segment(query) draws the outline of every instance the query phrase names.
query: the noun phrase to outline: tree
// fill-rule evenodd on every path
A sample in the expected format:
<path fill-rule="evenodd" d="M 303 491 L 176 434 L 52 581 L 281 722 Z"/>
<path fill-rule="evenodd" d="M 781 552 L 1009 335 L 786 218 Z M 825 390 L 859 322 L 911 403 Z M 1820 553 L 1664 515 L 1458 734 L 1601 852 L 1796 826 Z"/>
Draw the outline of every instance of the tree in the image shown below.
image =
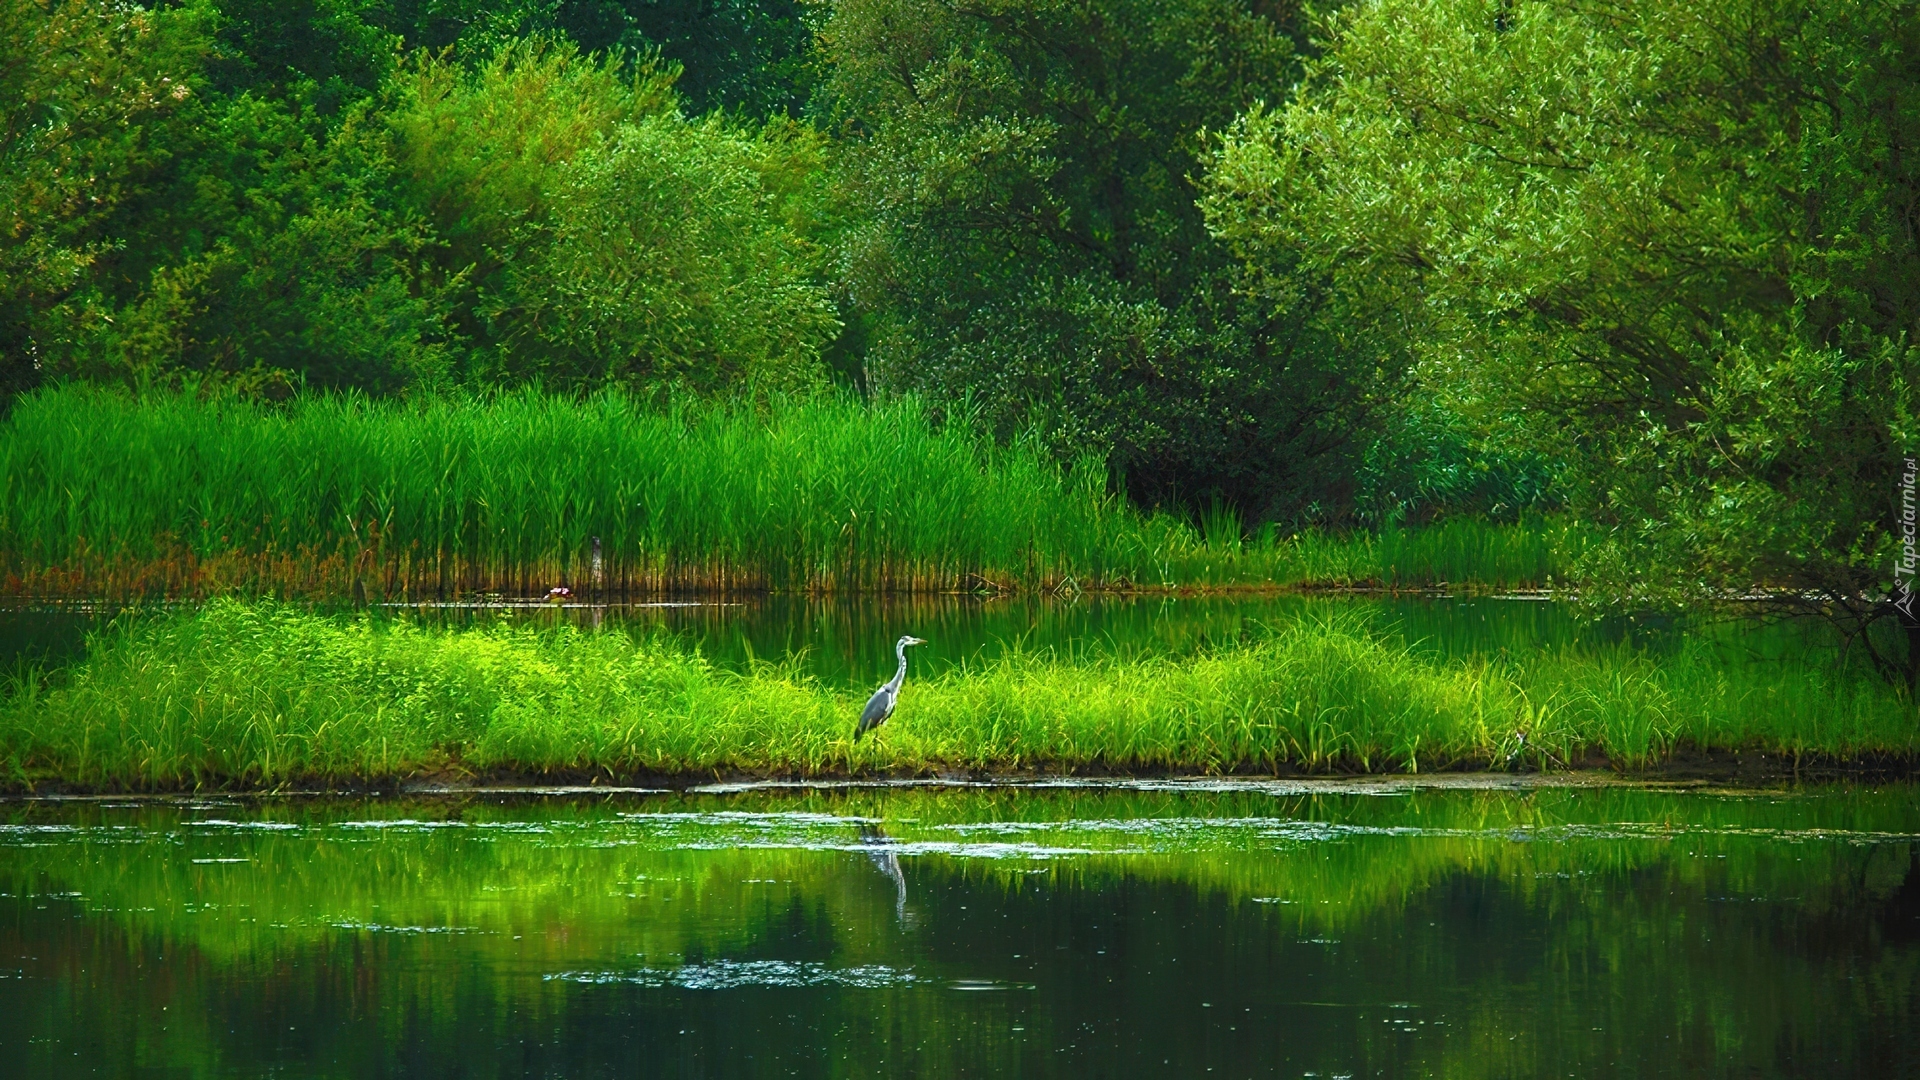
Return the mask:
<path fill-rule="evenodd" d="M 46 368 L 45 350 L 62 306 L 72 307 L 91 278 L 94 264 L 116 244 L 106 225 L 114 212 L 170 155 L 155 133 L 164 120 L 192 98 L 199 61 L 208 47 L 208 10 L 199 5 L 153 11 L 97 0 L 0 0 L 0 392 L 14 393 L 38 383 Z"/>
<path fill-rule="evenodd" d="M 1851 640 L 1886 613 L 1899 539 L 1894 517 L 1904 460 L 1915 453 L 1920 314 L 1920 8 L 1911 2 L 1768 0 L 1385 0 L 1341 9 L 1322 28 L 1329 52 L 1283 108 L 1248 110 L 1216 152 L 1209 177 L 1211 226 L 1254 264 L 1306 262 L 1340 278 L 1372 280 L 1375 297 L 1419 322 L 1423 379 L 1548 457 L 1565 461 L 1568 498 L 1605 536 L 1583 568 L 1590 592 L 1622 604 L 1685 604 L 1763 590 L 1788 606 L 1831 616 Z M 1909 682 L 1920 669 L 1920 622 L 1910 621 Z"/>
<path fill-rule="evenodd" d="M 445 314 L 437 288 L 414 273 L 422 237 L 417 218 L 396 202 L 384 145 L 364 121 L 369 97 L 392 64 L 398 39 L 358 20 L 357 8 L 339 3 L 262 5 L 233 2 L 144 11 L 117 4 L 24 5 L 46 13 L 41 39 L 8 34 L 6 41 L 34 46 L 34 55 L 8 71 L 57 70 L 91 100 L 63 99 L 55 87 L 30 87 L 17 99 L 66 125 L 48 159 L 86 193 L 66 203 L 87 208 L 64 226 L 85 244 L 72 248 L 58 288 L 14 309 L 34 313 L 31 348 L 36 374 L 150 384 L 190 374 L 268 393 L 299 382 L 385 391 L 438 377 L 448 365 Z M 147 95 L 132 111 L 99 108 L 111 95 Z M 31 177 L 32 165 L 7 175 Z"/>
<path fill-rule="evenodd" d="M 416 200 L 433 224 L 442 276 L 461 283 L 461 322 L 474 347 L 466 377 L 484 381 L 534 381 L 560 386 L 675 384 L 707 392 L 746 382 L 768 390 L 810 387 L 822 377 L 821 353 L 840 325 L 825 290 L 816 281 L 818 255 L 796 224 L 795 201 L 807 198 L 791 174 L 818 167 L 819 139 L 788 122 L 750 129 L 717 118 L 689 122 L 677 110 L 670 72 L 612 57 L 584 58 L 571 45 L 532 41 L 508 47 L 471 72 L 444 60 L 422 60 L 397 89 L 399 100 L 389 119 Z"/>
<path fill-rule="evenodd" d="M 1036 427 L 1065 453 L 1106 453 L 1134 496 L 1152 503 L 1229 503 L 1249 518 L 1296 518 L 1345 501 L 1349 462 L 1379 390 L 1391 382 L 1396 353 L 1374 324 L 1344 314 L 1348 294 L 1309 274 L 1256 293 L 1205 229 L 1191 182 L 1207 127 L 1223 125 L 1262 87 L 1286 85 L 1297 68 L 1288 21 L 1242 0 L 1125 0 L 1097 5 L 1050 0 L 840 0 L 821 35 L 830 116 L 843 136 L 849 200 L 871 216 L 844 244 L 847 288 L 870 344 L 866 370 L 875 389 L 971 400 L 1003 434 Z"/>

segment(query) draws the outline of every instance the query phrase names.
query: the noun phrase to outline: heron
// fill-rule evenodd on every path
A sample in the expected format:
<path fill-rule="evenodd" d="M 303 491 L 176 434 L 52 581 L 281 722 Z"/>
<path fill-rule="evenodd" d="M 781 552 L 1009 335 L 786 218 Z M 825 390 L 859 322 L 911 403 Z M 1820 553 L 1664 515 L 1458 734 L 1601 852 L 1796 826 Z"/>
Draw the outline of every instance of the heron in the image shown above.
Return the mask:
<path fill-rule="evenodd" d="M 907 669 L 906 649 L 911 646 L 925 643 L 924 639 L 906 635 L 900 638 L 896 644 L 896 654 L 898 658 L 898 668 L 893 678 L 874 692 L 863 710 L 854 737 L 856 743 L 862 735 L 884 723 L 893 713 Z"/>

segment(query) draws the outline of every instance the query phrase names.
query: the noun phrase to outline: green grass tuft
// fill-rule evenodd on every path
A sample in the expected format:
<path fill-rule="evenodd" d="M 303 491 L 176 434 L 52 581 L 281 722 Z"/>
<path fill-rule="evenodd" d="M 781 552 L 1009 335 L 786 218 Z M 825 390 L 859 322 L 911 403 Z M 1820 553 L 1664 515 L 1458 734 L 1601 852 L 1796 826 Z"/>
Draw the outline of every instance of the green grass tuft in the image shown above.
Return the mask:
<path fill-rule="evenodd" d="M 874 737 L 856 744 L 850 737 L 863 694 L 831 691 L 787 665 L 725 672 L 666 637 L 637 640 L 623 633 L 505 625 L 450 631 L 364 617 L 316 615 L 286 606 L 219 601 L 191 614 L 122 621 L 93 640 L 87 658 L 48 686 L 20 681 L 0 711 L 0 762 L 15 785 L 50 780 L 92 787 L 172 788 L 313 781 L 382 781 L 444 771 L 633 775 L 741 770 L 807 774 L 944 769 L 1415 770 L 1477 765 L 1551 765 L 1601 757 L 1621 768 L 1655 764 L 1685 750 L 1911 757 L 1920 745 L 1908 699 L 1869 680 L 1847 680 L 1823 667 L 1736 664 L 1702 645 L 1657 660 L 1628 650 L 1544 653 L 1519 667 L 1503 659 L 1453 663 L 1423 658 L 1350 617 L 1309 618 L 1274 627 L 1254 641 L 1186 658 L 1119 659 L 1024 653 L 907 684 L 898 715 Z"/>

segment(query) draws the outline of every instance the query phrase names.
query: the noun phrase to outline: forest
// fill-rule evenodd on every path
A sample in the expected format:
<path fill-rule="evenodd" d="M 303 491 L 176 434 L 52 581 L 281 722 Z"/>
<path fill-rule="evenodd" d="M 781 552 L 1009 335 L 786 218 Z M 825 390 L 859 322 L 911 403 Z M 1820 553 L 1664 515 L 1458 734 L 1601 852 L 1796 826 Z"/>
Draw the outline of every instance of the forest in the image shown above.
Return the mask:
<path fill-rule="evenodd" d="M 320 412 L 391 430 L 466 410 L 552 434 L 526 455 L 568 455 L 567 417 L 821 414 L 805 448 L 842 433 L 848 461 L 927 459 L 884 433 L 908 429 L 969 444 L 954 453 L 1058 474 L 1045 482 L 1216 546 L 1454 522 L 1579 536 L 1550 561 L 1587 603 L 1611 610 L 1683 610 L 1730 601 L 1826 620 L 1900 682 L 1920 671 L 1920 625 L 1900 604 L 1912 571 L 1920 296 L 1920 9 L 1903 2 L 1393 0 L 1317 5 L 1279 0 L 516 0 L 189 0 L 144 6 L 101 0 L 0 0 L 0 382 L 7 396 L 5 542 L 15 577 L 172 546 L 235 544 L 263 528 L 255 504 L 222 517 L 205 508 L 266 481 L 202 470 L 102 511 L 123 448 L 96 426 L 129 413 L 157 457 L 200 461 L 240 429 L 279 431 L 219 451 L 230 459 L 305 459 L 290 431 Z M 997 560 L 955 556 L 940 576 L 1143 577 L 1117 555 L 1080 566 L 1058 543 Z M 358 491 L 298 498 L 339 511 L 281 548 L 360 558 L 371 506 L 422 533 Z M 907 479 L 843 510 L 900 531 L 942 501 Z M 616 528 L 575 507 L 541 540 L 563 565 Z M 1541 585 L 1539 560 L 1482 580 Z"/>

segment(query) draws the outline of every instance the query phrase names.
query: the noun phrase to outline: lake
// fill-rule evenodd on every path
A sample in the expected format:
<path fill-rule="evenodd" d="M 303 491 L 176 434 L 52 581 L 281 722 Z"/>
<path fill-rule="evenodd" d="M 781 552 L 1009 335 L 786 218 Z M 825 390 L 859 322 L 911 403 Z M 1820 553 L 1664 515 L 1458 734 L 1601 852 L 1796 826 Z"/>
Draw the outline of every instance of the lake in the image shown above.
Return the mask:
<path fill-rule="evenodd" d="M 1090 785 L 770 787 L 596 794 L 458 793 L 427 797 L 0 801 L 0 1057 L 28 1076 L 1046 1077 L 1679 1076 L 1920 1076 L 1920 800 L 1910 785 L 1736 791 L 1462 777 L 1443 781 L 1144 781 Z"/>
<path fill-rule="evenodd" d="M 1818 626 L 1711 621 L 1685 627 L 1667 619 L 1588 618 L 1571 605 L 1532 598 L 1290 594 L 1286 595 L 1193 597 L 1094 595 L 1077 597 L 861 596 L 822 598 L 770 594 L 729 601 L 664 601 L 604 606 L 553 606 L 530 601 L 370 609 L 371 618 L 416 620 L 430 625 L 465 626 L 498 620 L 537 624 L 564 623 L 637 635 L 668 634 L 688 642 L 721 667 L 739 668 L 758 662 L 788 663 L 836 688 L 865 688 L 885 680 L 894 670 L 893 641 L 910 632 L 929 641 L 912 652 L 915 674 L 934 674 L 961 665 L 986 663 L 1012 649 L 1051 650 L 1059 654 L 1178 655 L 1237 640 L 1266 626 L 1304 618 L 1355 618 L 1425 654 L 1450 659 L 1498 656 L 1519 658 L 1542 650 L 1632 647 L 1656 652 L 1674 647 L 1687 637 L 1711 639 L 1732 662 L 1830 663 L 1837 639 Z M 114 609 L 104 605 L 0 609 L 0 666 L 27 659 L 60 664 L 81 655 L 86 632 L 104 625 Z M 176 609 L 155 606 L 143 610 L 154 618 Z"/>

